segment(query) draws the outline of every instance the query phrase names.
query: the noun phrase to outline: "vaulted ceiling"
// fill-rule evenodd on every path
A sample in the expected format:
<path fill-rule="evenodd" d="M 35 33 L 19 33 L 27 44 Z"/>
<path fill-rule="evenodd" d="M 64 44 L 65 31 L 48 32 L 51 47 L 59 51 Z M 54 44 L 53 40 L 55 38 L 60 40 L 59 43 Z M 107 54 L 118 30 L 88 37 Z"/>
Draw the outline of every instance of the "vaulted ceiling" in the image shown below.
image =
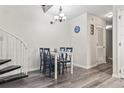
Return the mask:
<path fill-rule="evenodd" d="M 85 12 L 88 12 L 97 16 L 102 17 L 100 18 L 105 18 L 105 14 L 106 14 L 112 11 L 112 6 L 110 5 L 69 5 L 67 6 L 62 6 L 64 14 L 66 15 L 68 19 L 71 19 L 75 17 L 80 15 Z M 57 5 L 53 5 L 46 13 L 50 15 L 57 15 L 59 11 L 59 7 L 61 7 Z"/>

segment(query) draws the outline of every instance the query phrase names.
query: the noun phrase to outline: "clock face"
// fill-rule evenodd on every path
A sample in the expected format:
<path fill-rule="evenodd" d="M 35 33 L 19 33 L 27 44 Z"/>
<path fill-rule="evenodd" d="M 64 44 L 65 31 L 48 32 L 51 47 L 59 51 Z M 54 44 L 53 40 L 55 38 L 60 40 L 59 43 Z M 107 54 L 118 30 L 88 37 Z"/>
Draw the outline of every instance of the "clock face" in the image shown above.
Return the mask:
<path fill-rule="evenodd" d="M 80 27 L 79 26 L 75 26 L 74 31 L 76 32 L 74 33 L 79 33 L 80 31 Z"/>

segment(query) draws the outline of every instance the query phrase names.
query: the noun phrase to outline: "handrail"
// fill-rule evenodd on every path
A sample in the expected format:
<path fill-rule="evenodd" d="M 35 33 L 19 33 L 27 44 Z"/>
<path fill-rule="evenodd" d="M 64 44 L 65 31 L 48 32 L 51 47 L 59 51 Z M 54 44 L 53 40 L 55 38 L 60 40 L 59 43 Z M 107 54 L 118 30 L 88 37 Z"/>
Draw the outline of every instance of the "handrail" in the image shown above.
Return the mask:
<path fill-rule="evenodd" d="M 0 28 L 1 31 L 3 31 L 8 34 L 14 37 L 23 43 L 26 49 L 28 48 L 26 44 L 23 40 L 12 34 Z"/>
<path fill-rule="evenodd" d="M 6 44 L 2 42 L 4 42 L 3 40 L 1 41 L 0 42 L 2 43 L 0 47 L 1 47 L 1 53 L 0 51 L 1 57 L 1 58 L 12 57 L 10 58 L 14 60 L 12 60 L 14 64 L 17 64 L 23 66 L 21 68 L 21 72 L 23 72 L 27 74 L 28 70 L 28 48 L 24 41 L 16 36 L 0 28 L 1 36 L 3 39 L 5 34 L 5 38 L 6 36 L 10 36 L 11 37 L 15 39 L 12 39 L 17 41 L 13 42 L 13 44 L 11 43 L 10 42 L 10 46 L 12 44 L 12 46 L 9 48 L 13 47 L 15 47 L 11 49 L 7 48 L 9 47 L 5 48 L 6 46 L 4 45 L 9 44 L 7 43 L 12 41 L 11 40 L 10 38 L 10 41 L 7 40 L 9 39 L 5 39 L 5 42 L 7 42 Z M 5 52 L 2 51 L 6 50 L 5 51 Z M 19 47 L 17 46 L 20 45 Z M 10 56 L 11 55 L 13 56 Z"/>

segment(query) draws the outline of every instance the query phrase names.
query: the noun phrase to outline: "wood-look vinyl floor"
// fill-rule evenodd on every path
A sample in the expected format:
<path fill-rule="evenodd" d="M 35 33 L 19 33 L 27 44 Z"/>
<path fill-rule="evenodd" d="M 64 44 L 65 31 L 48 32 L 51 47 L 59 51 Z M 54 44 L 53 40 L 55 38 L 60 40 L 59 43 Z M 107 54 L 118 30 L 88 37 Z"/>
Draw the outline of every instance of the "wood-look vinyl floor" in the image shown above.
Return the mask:
<path fill-rule="evenodd" d="M 34 71 L 36 72 L 29 73 L 29 77 L 23 79 L 10 82 L 3 84 L 0 85 L 0 88 L 98 88 L 109 88 L 109 87 L 113 88 L 120 87 L 124 87 L 124 80 L 122 79 L 112 78 L 112 63 L 110 62 L 108 63 L 99 65 L 91 69 L 85 69 L 77 67 L 74 67 L 74 73 L 72 76 L 69 72 L 69 68 L 68 70 L 64 75 L 60 75 L 58 76 L 58 80 L 54 80 L 54 78 L 50 78 L 45 76 L 41 73 L 38 71 Z"/>

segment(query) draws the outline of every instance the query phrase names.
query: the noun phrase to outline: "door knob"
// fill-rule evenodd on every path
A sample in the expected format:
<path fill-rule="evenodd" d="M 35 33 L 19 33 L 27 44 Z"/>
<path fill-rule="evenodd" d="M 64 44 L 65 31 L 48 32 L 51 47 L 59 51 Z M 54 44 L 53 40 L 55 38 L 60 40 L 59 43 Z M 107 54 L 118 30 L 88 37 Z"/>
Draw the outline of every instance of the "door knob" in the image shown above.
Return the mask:
<path fill-rule="evenodd" d="M 121 46 L 121 42 L 119 42 L 119 46 Z"/>

